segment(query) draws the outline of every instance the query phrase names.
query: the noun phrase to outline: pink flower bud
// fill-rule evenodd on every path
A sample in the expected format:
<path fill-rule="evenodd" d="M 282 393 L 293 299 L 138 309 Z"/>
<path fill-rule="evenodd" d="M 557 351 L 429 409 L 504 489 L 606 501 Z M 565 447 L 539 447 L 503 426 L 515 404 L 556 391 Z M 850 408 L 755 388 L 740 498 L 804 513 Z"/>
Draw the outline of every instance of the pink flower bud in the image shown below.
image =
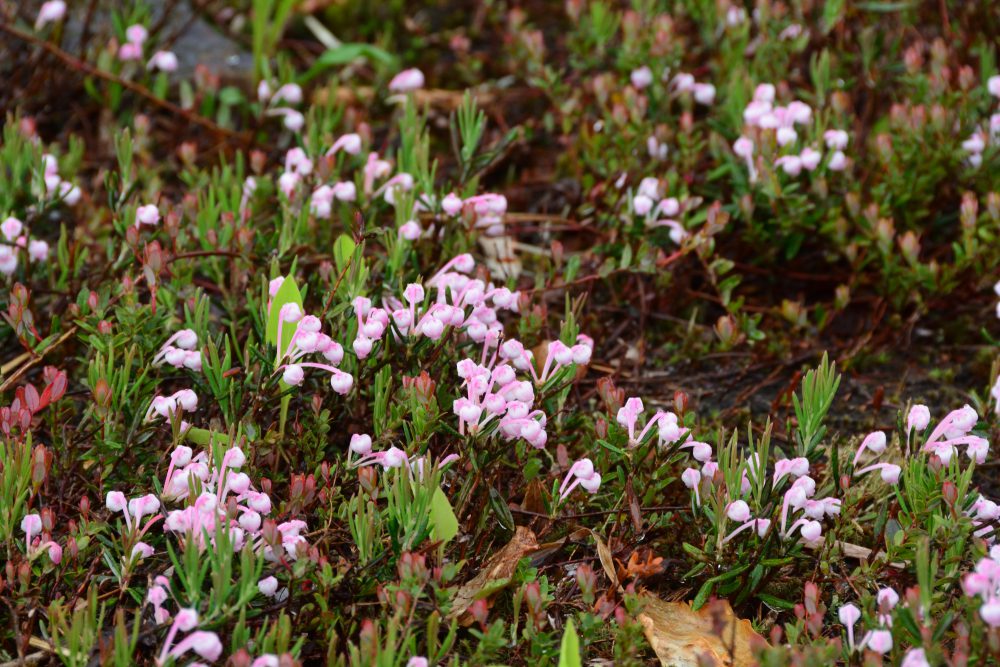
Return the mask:
<path fill-rule="evenodd" d="M 992 628 L 1000 627 L 1000 600 L 992 599 L 983 604 L 980 608 L 980 614 L 984 621 Z"/>
<path fill-rule="evenodd" d="M 643 66 L 632 71 L 630 75 L 630 79 L 633 86 L 638 89 L 641 90 L 649 86 L 653 81 L 653 74 L 648 66 Z"/>
<path fill-rule="evenodd" d="M 751 515 L 750 509 L 747 503 L 742 500 L 738 500 L 729 504 L 726 513 L 729 519 L 741 523 L 747 521 Z"/>
<path fill-rule="evenodd" d="M 891 610 L 898 604 L 900 598 L 898 593 L 893 588 L 881 588 L 876 595 L 876 600 L 879 606 Z"/>
<path fill-rule="evenodd" d="M 599 489 L 601 484 L 602 478 L 600 474 L 595 472 L 589 477 L 580 479 L 580 486 L 590 493 L 596 493 Z"/>
<path fill-rule="evenodd" d="M 258 588 L 261 594 L 267 597 L 272 597 L 276 594 L 279 581 L 273 576 L 269 576 L 258 581 Z"/>
<path fill-rule="evenodd" d="M 353 434 L 350 443 L 349 447 L 352 452 L 364 456 L 370 453 L 372 449 L 372 440 L 369 434 Z"/>
<path fill-rule="evenodd" d="M 198 620 L 198 614 L 196 610 L 188 608 L 181 608 L 174 617 L 174 622 L 177 626 L 179 630 L 186 632 L 192 630 L 197 626 Z"/>
<path fill-rule="evenodd" d="M 25 532 L 26 540 L 29 544 L 31 541 L 33 536 L 40 534 L 42 529 L 42 523 L 40 515 L 36 513 L 25 515 L 21 522 L 21 529 Z"/>
<path fill-rule="evenodd" d="M 43 262 L 47 260 L 49 252 L 49 244 L 43 240 L 31 240 L 28 245 L 28 253 L 31 260 L 38 262 Z"/>
<path fill-rule="evenodd" d="M 350 374 L 338 371 L 338 372 L 331 375 L 331 386 L 335 392 L 341 395 L 345 395 L 350 392 L 353 385 L 353 378 Z"/>
<path fill-rule="evenodd" d="M 20 236 L 24 227 L 22 222 L 18 219 L 14 217 L 9 217 L 2 223 L 0 223 L 0 230 L 7 241 L 12 242 Z"/>
<path fill-rule="evenodd" d="M 62 0 L 51 0 L 43 3 L 39 10 L 34 29 L 39 30 L 49 23 L 61 21 L 64 17 L 66 13 L 66 3 Z"/>
<path fill-rule="evenodd" d="M 802 167 L 802 161 L 798 156 L 790 155 L 788 156 L 783 156 L 777 159 L 774 164 L 779 167 L 789 176 L 797 176 L 801 173 Z"/>
<path fill-rule="evenodd" d="M 131 552 L 131 557 L 134 559 L 141 559 L 151 557 L 154 553 L 154 549 L 149 545 L 141 541 L 135 544 Z M 160 588 L 161 592 L 162 588 Z"/>
<path fill-rule="evenodd" d="M 820 538 L 822 534 L 822 526 L 818 521 L 812 520 L 813 521 L 808 521 L 802 524 L 801 531 L 802 537 L 808 542 L 813 542 Z"/>
<path fill-rule="evenodd" d="M 852 627 L 857 623 L 861 616 L 860 610 L 853 604 L 846 604 L 839 609 L 838 614 L 839 619 L 842 624 L 847 627 Z"/>
<path fill-rule="evenodd" d="M 335 154 L 341 150 L 351 155 L 356 155 L 360 154 L 362 147 L 362 140 L 359 134 L 353 133 L 342 135 L 338 138 L 325 155 L 330 156 Z"/>
<path fill-rule="evenodd" d="M 139 60 L 142 58 L 142 45 L 132 42 L 126 42 L 119 47 L 118 56 L 119 60 L 125 62 Z"/>
<path fill-rule="evenodd" d="M 423 73 L 417 68 L 413 68 L 400 71 L 390 82 L 388 87 L 390 91 L 403 93 L 408 92 L 422 88 L 425 83 L 425 78 Z"/>
<path fill-rule="evenodd" d="M 172 51 L 156 51 L 147 63 L 147 69 L 152 70 L 156 70 L 168 73 L 175 72 L 179 65 L 177 56 Z"/>
<path fill-rule="evenodd" d="M 749 159 L 753 156 L 754 148 L 754 142 L 746 136 L 741 136 L 733 143 L 733 150 L 736 155 L 745 159 Z"/>
<path fill-rule="evenodd" d="M 696 468 L 686 468 L 681 476 L 682 481 L 687 488 L 694 489 L 700 484 L 701 478 L 701 474 Z"/>
<path fill-rule="evenodd" d="M 415 241 L 421 237 L 422 230 L 418 222 L 414 220 L 410 220 L 400 227 L 399 232 L 400 237 L 408 241 Z"/>
<path fill-rule="evenodd" d="M 812 171 L 816 169 L 822 157 L 821 153 L 811 148 L 807 147 L 802 150 L 799 156 L 803 166 L 808 171 Z"/>
<path fill-rule="evenodd" d="M 119 491 L 110 491 L 106 497 L 106 507 L 113 512 L 121 512 L 126 508 L 127 502 L 124 494 Z"/>
<path fill-rule="evenodd" d="M 874 630 L 869 633 L 864 643 L 867 648 L 881 655 L 883 655 L 891 650 L 893 645 L 892 633 L 887 630 Z"/>
<path fill-rule="evenodd" d="M 716 94 L 716 90 L 715 86 L 709 83 L 695 83 L 693 91 L 693 95 L 696 102 L 703 105 L 708 106 L 714 102 Z"/>
<path fill-rule="evenodd" d="M 454 193 L 450 193 L 444 197 L 441 203 L 443 211 L 450 216 L 455 216 L 459 214 L 463 206 L 463 200 Z"/>
<path fill-rule="evenodd" d="M 282 379 L 285 384 L 292 386 L 297 386 L 303 382 L 304 378 L 304 370 L 300 365 L 294 364 L 290 364 L 285 367 L 282 375 Z"/>
<path fill-rule="evenodd" d="M 644 216 L 652 210 L 653 206 L 653 201 L 648 196 L 640 194 L 633 198 L 632 203 L 635 214 L 642 216 Z"/>
<path fill-rule="evenodd" d="M 880 431 L 869 433 L 861 444 L 861 449 L 867 449 L 878 455 L 885 451 L 887 444 L 887 439 L 885 433 Z"/>
<path fill-rule="evenodd" d="M 303 99 L 303 92 L 300 86 L 294 83 L 288 83 L 280 87 L 271 98 L 271 102 L 275 104 L 283 102 L 293 105 L 301 103 Z"/>
<path fill-rule="evenodd" d="M 160 214 L 156 204 L 149 204 L 138 207 L 135 216 L 135 224 L 137 228 L 141 224 L 152 226 L 157 224 L 160 220 Z"/>

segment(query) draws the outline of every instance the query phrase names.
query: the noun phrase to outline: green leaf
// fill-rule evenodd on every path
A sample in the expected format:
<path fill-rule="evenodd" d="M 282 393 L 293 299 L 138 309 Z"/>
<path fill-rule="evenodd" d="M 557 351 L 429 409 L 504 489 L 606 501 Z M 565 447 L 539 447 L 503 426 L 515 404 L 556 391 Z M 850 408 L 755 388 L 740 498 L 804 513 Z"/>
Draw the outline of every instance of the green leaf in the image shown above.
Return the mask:
<path fill-rule="evenodd" d="M 795 607 L 795 603 L 771 595 L 763 594 L 758 594 L 757 598 L 772 608 L 781 609 L 792 609 Z"/>
<path fill-rule="evenodd" d="M 363 57 L 387 66 L 394 65 L 396 61 L 395 57 L 387 51 L 373 45 L 364 43 L 344 43 L 337 47 L 325 51 L 302 76 L 298 77 L 298 84 L 306 83 L 328 69 L 334 67 L 346 64 Z"/>
<path fill-rule="evenodd" d="M 223 444 L 229 444 L 229 437 L 226 433 L 214 432 L 202 428 L 192 427 L 185 434 L 188 440 L 201 446 L 208 446 L 213 441 Z"/>
<path fill-rule="evenodd" d="M 606 441 L 602 440 L 598 440 L 597 444 L 621 456 L 624 456 L 626 452 L 622 449 L 611 444 Z"/>
<path fill-rule="evenodd" d="M 702 607 L 708 600 L 713 590 L 715 582 L 711 579 L 703 584 L 699 590 L 691 604 L 692 611 L 696 611 Z"/>
<path fill-rule="evenodd" d="M 336 266 L 339 271 L 343 271 L 353 257 L 356 248 L 356 244 L 350 236 L 346 234 L 341 234 L 335 241 L 333 249 L 333 254 Z"/>
<path fill-rule="evenodd" d="M 568 619 L 561 644 L 559 663 L 559 667 L 581 667 L 581 663 L 579 639 L 572 619 Z"/>
<path fill-rule="evenodd" d="M 506 502 L 498 491 L 494 487 L 490 486 L 489 491 L 489 503 L 503 529 L 507 531 L 513 531 L 515 527 L 514 519 Z"/>
<path fill-rule="evenodd" d="M 433 539 L 446 543 L 453 539 L 458 534 L 458 521 L 451 506 L 450 501 L 441 489 L 437 487 L 431 501 L 430 512 L 431 534 Z"/>
<path fill-rule="evenodd" d="M 282 325 L 282 340 L 280 346 L 277 339 L 280 309 L 288 303 L 296 303 L 304 313 L 303 299 L 293 276 L 287 276 L 271 302 L 267 322 L 267 342 L 277 347 L 279 356 L 289 345 L 297 327 L 297 323 Z"/>

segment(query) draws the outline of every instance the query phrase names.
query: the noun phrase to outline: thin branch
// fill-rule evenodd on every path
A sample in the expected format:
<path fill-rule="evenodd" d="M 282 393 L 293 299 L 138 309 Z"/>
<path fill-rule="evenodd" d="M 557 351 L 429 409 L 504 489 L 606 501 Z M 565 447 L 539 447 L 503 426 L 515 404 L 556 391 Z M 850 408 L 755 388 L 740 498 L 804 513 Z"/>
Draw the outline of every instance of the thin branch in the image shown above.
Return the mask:
<path fill-rule="evenodd" d="M 117 84 L 143 98 L 158 107 L 220 136 L 237 139 L 245 144 L 249 144 L 249 135 L 225 128 L 206 118 L 183 108 L 165 99 L 158 97 L 145 87 L 98 68 L 85 61 L 78 58 L 49 42 L 3 21 L 0 25 L 0 31 L 20 40 L 38 47 L 60 60 L 73 70 Z"/>

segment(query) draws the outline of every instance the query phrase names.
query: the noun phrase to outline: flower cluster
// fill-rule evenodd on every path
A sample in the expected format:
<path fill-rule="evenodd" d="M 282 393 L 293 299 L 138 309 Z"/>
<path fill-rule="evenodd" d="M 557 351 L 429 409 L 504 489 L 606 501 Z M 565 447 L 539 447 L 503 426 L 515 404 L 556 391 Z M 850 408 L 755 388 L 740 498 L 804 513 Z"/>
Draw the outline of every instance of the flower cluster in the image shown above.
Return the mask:
<path fill-rule="evenodd" d="M 779 167 L 789 176 L 798 176 L 803 170 L 813 172 L 823 160 L 822 152 L 811 146 L 804 146 L 796 152 L 795 147 L 799 140 L 799 128 L 808 128 L 812 121 L 813 109 L 805 103 L 796 99 L 785 106 L 775 105 L 776 90 L 773 84 L 765 83 L 757 86 L 752 100 L 743 111 L 745 131 L 733 144 L 733 152 L 746 163 L 751 183 L 758 180 L 758 166 L 754 158 L 757 146 L 774 143 L 784 153 L 774 158 L 773 167 Z M 827 168 L 833 171 L 843 171 L 849 162 L 844 152 L 850 138 L 844 130 L 831 129 L 824 132 L 823 139 L 829 152 Z"/>
<path fill-rule="evenodd" d="M 885 452 L 887 445 L 887 438 L 884 432 L 878 431 L 867 435 L 858 448 L 853 459 L 853 465 L 857 467 L 865 450 L 878 456 Z M 901 466 L 886 462 L 878 462 L 869 465 L 859 470 L 855 470 L 854 475 L 860 476 L 878 469 L 883 481 L 890 484 L 897 484 L 901 473 Z"/>
<path fill-rule="evenodd" d="M 201 371 L 202 367 L 201 352 L 197 350 L 198 340 L 196 332 L 190 329 L 181 329 L 170 336 L 162 346 L 152 362 L 154 365 L 165 363 L 175 368 L 185 368 L 196 371 Z"/>
<path fill-rule="evenodd" d="M 989 443 L 987 439 L 974 435 L 972 431 L 978 423 L 978 413 L 968 404 L 961 408 L 952 411 L 945 416 L 923 442 L 922 451 L 931 453 L 939 458 L 943 464 L 947 465 L 959 446 L 965 446 L 968 458 L 980 464 L 984 462 L 989 451 Z M 926 428 L 929 422 L 929 412 L 926 416 L 926 422 L 919 405 L 913 407 L 911 414 L 918 410 L 917 417 L 908 420 L 918 432 Z"/>
<path fill-rule="evenodd" d="M 43 553 L 47 553 L 53 564 L 59 564 L 62 559 L 62 548 L 51 537 L 51 525 L 46 529 L 41 515 L 37 513 L 26 514 L 21 522 L 21 529 L 25 534 L 26 552 L 28 559 L 32 560 Z"/>
<path fill-rule="evenodd" d="M 157 661 L 157 665 L 163 665 L 172 659 L 176 660 L 189 651 L 193 651 L 201 657 L 209 661 L 215 661 L 221 656 L 223 649 L 222 642 L 216 633 L 208 631 L 196 631 L 200 619 L 196 610 L 188 608 L 183 608 L 178 611 L 168 632 Z M 185 638 L 175 644 L 178 632 L 184 632 L 189 633 Z M 150 589 L 150 594 L 154 591 L 155 587 Z"/>
<path fill-rule="evenodd" d="M 807 544 L 816 544 L 822 536 L 822 525 L 820 521 L 825 517 L 831 517 L 840 513 L 841 500 L 831 497 L 815 500 L 816 482 L 810 476 L 804 475 L 794 480 L 784 495 L 780 519 L 780 536 L 784 539 L 790 538 L 798 527 L 802 540 Z M 796 511 L 802 511 L 803 515 L 789 525 L 788 521 Z"/>
<path fill-rule="evenodd" d="M 198 405 L 198 398 L 196 393 L 190 389 L 182 389 L 168 396 L 157 395 L 152 401 L 146 412 L 145 421 L 152 421 L 158 416 L 168 420 L 172 418 L 179 407 L 185 412 L 192 412 L 196 410 Z"/>
<path fill-rule="evenodd" d="M 883 656 L 893 648 L 892 632 L 888 629 L 892 624 L 891 612 L 899 602 L 899 595 L 893 588 L 881 588 L 876 595 L 876 603 L 879 609 L 878 618 L 878 626 L 870 629 L 862 638 L 860 642 L 855 643 L 854 628 L 861 617 L 861 611 L 855 604 L 844 604 L 838 611 L 838 617 L 847 632 L 849 652 L 868 649 Z M 911 650 L 907 655 L 907 660 L 914 661 L 922 656 L 922 651 L 918 654 Z M 909 664 L 920 664 L 912 662 Z"/>
<path fill-rule="evenodd" d="M 467 431 L 472 434 L 478 433 L 494 420 L 499 420 L 499 430 L 509 440 L 523 438 L 535 448 L 543 448 L 547 441 L 546 425 L 547 419 L 543 411 L 531 409 L 535 399 L 534 388 L 530 382 L 517 379 L 515 370 L 509 363 L 501 363 L 492 368 L 468 358 L 457 363 L 457 371 L 466 389 L 466 396 L 456 399 L 453 404 L 453 412 L 459 417 L 459 432 L 463 434 Z"/>
<path fill-rule="evenodd" d="M 353 376 L 336 367 L 343 359 L 344 352 L 342 346 L 321 331 L 322 323 L 319 318 L 311 315 L 304 315 L 296 303 L 283 304 L 279 313 L 279 319 L 277 340 L 283 341 L 283 327 L 296 324 L 295 332 L 285 349 L 280 354 L 280 364 L 277 370 L 282 371 L 282 381 L 291 386 L 300 386 L 305 378 L 305 369 L 314 368 L 328 372 L 330 376 L 330 384 L 334 391 L 341 395 L 345 395 L 350 392 L 354 382 Z M 322 363 L 301 361 L 308 354 L 320 354 L 328 363 Z M 275 279 L 270 286 L 272 298 L 281 286 L 281 279 Z"/>
<path fill-rule="evenodd" d="M 47 260 L 49 252 L 49 247 L 46 241 L 38 239 L 30 239 L 25 232 L 25 227 L 21 220 L 14 217 L 9 217 L 0 224 L 0 234 L 2 238 L 0 242 L 0 273 L 10 276 L 17 270 L 20 249 L 26 250 L 29 260 L 36 262 L 43 262 Z"/>
<path fill-rule="evenodd" d="M 126 41 L 119 46 L 118 57 L 122 62 L 142 60 L 144 44 L 148 37 L 148 31 L 142 24 L 133 24 L 125 30 Z"/>
<path fill-rule="evenodd" d="M 642 400 L 636 397 L 630 397 L 618 411 L 616 417 L 616 422 L 627 430 L 629 447 L 635 447 L 646 441 L 648 435 L 655 426 L 660 447 L 676 443 L 689 434 L 689 430 L 681 425 L 676 414 L 668 411 L 658 410 L 645 424 L 641 430 L 637 431 L 639 420 L 644 412 L 644 406 Z M 701 461 L 706 461 L 710 459 L 712 454 L 712 447 L 706 443 L 686 440 L 681 446 L 692 448 L 694 459 Z"/>
<path fill-rule="evenodd" d="M 983 154 L 988 142 L 1000 142 L 1000 112 L 996 112 L 989 118 L 988 129 L 978 128 L 966 139 L 961 144 L 963 149 L 967 154 L 968 163 L 973 167 L 978 167 L 982 164 Z M 987 82 L 987 89 L 991 96 L 1000 98 L 1000 75 L 994 75 Z"/>
<path fill-rule="evenodd" d="M 303 91 L 297 83 L 287 83 L 278 87 L 275 91 L 267 80 L 262 78 L 257 87 L 258 100 L 266 106 L 265 115 L 282 118 L 283 125 L 289 130 L 296 133 L 301 131 L 305 123 L 305 118 L 303 114 L 291 107 L 300 104 L 303 100 Z"/>
<path fill-rule="evenodd" d="M 640 182 L 635 194 L 631 200 L 632 211 L 643 218 L 647 227 L 668 227 L 671 240 L 678 244 L 682 243 L 689 235 L 682 223 L 675 218 L 683 211 L 684 207 L 676 197 L 664 197 L 661 191 L 661 186 L 658 179 L 647 177 Z"/>
<path fill-rule="evenodd" d="M 962 583 L 966 595 L 972 597 L 979 597 L 982 601 L 979 611 L 980 617 L 992 628 L 1000 627 L 1000 546 L 993 546 L 988 555 L 980 560 L 973 571 L 964 576 Z"/>
<path fill-rule="evenodd" d="M 306 542 L 302 532 L 306 527 L 305 521 L 293 519 L 280 523 L 264 519 L 272 512 L 272 503 L 268 494 L 255 489 L 248 474 L 241 470 L 247 459 L 240 447 L 230 447 L 217 462 L 206 450 L 195 455 L 189 447 L 180 444 L 172 453 L 169 467 L 163 482 L 163 499 L 174 502 L 184 501 L 186 507 L 168 512 L 164 525 L 166 531 L 176 533 L 203 549 L 210 544 L 214 547 L 217 530 L 227 530 L 234 550 L 242 549 L 244 544 L 250 544 L 268 560 L 297 559 Z"/>
<path fill-rule="evenodd" d="M 154 524 L 164 517 L 159 513 L 161 505 L 159 500 L 155 495 L 149 494 L 128 499 L 122 491 L 109 491 L 106 497 L 106 507 L 114 514 L 121 513 L 125 522 L 121 533 L 124 555 L 123 559 L 126 570 L 135 563 L 154 554 L 154 548 L 142 540 Z M 148 517 L 146 524 L 142 523 L 143 517 Z"/>

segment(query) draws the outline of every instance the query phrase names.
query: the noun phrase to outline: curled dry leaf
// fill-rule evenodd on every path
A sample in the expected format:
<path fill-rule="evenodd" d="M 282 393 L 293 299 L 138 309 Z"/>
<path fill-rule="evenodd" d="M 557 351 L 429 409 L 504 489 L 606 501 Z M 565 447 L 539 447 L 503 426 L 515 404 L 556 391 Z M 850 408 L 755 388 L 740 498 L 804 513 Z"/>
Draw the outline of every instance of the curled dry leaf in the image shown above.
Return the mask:
<path fill-rule="evenodd" d="M 618 575 L 611 550 L 599 535 L 595 531 L 590 531 L 596 543 L 598 555 L 604 571 L 611 581 L 613 588 L 619 588 L 620 586 Z"/>
<path fill-rule="evenodd" d="M 491 557 L 476 576 L 460 588 L 454 597 L 449 619 L 458 618 L 463 625 L 471 624 L 472 619 L 466 612 L 473 602 L 490 596 L 507 586 L 521 558 L 539 549 L 536 536 L 528 527 L 518 526 L 511 541 Z"/>
<path fill-rule="evenodd" d="M 727 600 L 721 600 L 708 604 L 695 613 L 687 602 L 665 602 L 650 594 L 646 594 L 642 596 L 643 610 L 637 615 L 646 636 L 662 665 L 670 667 L 700 667 L 706 664 L 712 664 L 721 667 L 750 667 L 757 664 L 751 648 L 766 641 L 753 630 L 748 620 L 737 618 Z"/>
<path fill-rule="evenodd" d="M 655 556 L 652 552 L 645 552 L 644 556 L 640 556 L 639 551 L 633 551 L 628 560 L 624 569 L 625 578 L 632 579 L 636 579 L 655 576 L 663 571 L 663 558 Z"/>

